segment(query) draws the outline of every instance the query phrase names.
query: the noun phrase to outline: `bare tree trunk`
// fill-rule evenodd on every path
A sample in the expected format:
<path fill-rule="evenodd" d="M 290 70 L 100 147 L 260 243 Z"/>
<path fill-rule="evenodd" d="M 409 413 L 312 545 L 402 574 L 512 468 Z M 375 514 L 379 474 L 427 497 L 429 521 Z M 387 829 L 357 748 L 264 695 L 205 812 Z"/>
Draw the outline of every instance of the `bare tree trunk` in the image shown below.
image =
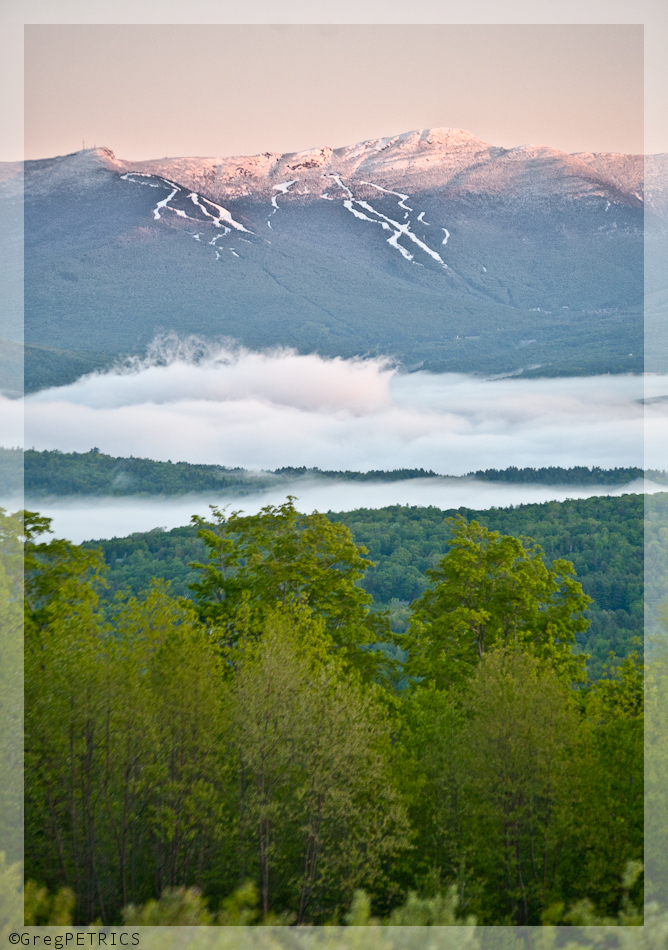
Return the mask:
<path fill-rule="evenodd" d="M 305 853 L 303 882 L 300 891 L 299 909 L 296 924 L 303 923 L 305 911 L 315 883 L 317 871 L 317 863 L 320 851 L 321 841 L 320 834 L 322 822 L 322 813 L 324 796 L 321 792 L 318 796 L 315 820 L 310 821 Z"/>

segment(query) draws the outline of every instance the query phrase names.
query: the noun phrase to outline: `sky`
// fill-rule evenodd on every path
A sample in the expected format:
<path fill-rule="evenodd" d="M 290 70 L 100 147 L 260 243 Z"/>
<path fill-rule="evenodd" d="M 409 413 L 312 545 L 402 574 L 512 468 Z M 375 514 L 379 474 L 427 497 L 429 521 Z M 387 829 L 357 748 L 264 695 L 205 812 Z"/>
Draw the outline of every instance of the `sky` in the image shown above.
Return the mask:
<path fill-rule="evenodd" d="M 28 159 L 62 154 L 96 144 L 111 147 L 118 156 L 134 160 L 177 155 L 227 155 L 295 151 L 325 145 L 335 147 L 418 128 L 443 127 L 464 128 L 491 144 L 512 147 L 530 142 L 549 145 L 567 151 L 643 152 L 643 26 L 630 24 L 558 25 L 282 24 L 260 25 L 79 25 L 47 24 L 25 27 L 25 154 Z"/>
<path fill-rule="evenodd" d="M 484 140 L 506 147 L 536 141 L 569 151 L 590 150 L 642 151 L 643 81 L 645 153 L 668 152 L 665 103 L 668 92 L 668 4 L 663 0 L 415 0 L 409 5 L 402 0 L 259 0 L 243 4 L 232 0 L 86 0 L 3 0 L 0 9 L 3 54 L 0 63 L 0 162 L 24 157 L 24 28 L 26 40 L 25 157 L 34 158 L 70 152 L 86 144 L 107 144 L 121 157 L 135 159 L 185 154 L 217 155 L 305 149 L 323 144 L 344 145 L 361 139 L 435 125 L 464 127 Z"/>

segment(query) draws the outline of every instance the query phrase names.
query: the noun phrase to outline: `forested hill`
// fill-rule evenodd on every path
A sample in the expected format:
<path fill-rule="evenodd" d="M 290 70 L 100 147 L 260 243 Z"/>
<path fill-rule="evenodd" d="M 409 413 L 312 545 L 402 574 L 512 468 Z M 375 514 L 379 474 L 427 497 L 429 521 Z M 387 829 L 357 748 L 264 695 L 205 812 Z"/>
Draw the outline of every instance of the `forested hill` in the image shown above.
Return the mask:
<path fill-rule="evenodd" d="M 83 495 L 124 496 L 174 495 L 217 492 L 241 496 L 294 483 L 296 479 L 329 479 L 374 482 L 436 477 L 448 474 L 422 469 L 399 469 L 391 471 L 335 471 L 301 467 L 285 467 L 273 471 L 251 472 L 242 468 L 211 464 L 174 463 L 141 458 L 112 457 L 94 448 L 85 453 L 9 449 L 1 448 L 0 453 L 0 495 L 16 494 L 21 488 L 21 462 L 24 469 L 24 490 L 28 498 Z M 668 484 L 668 476 L 662 472 L 645 472 L 637 467 L 606 469 L 579 467 L 567 469 L 556 467 L 534 469 L 513 467 L 503 470 L 491 469 L 469 473 L 469 478 L 516 483 L 583 486 L 592 485 L 623 485 L 646 475 L 654 480 Z"/>
<path fill-rule="evenodd" d="M 668 483 L 666 472 L 646 471 L 637 467 L 602 469 L 598 466 L 590 468 L 583 466 L 575 466 L 567 469 L 562 467 L 522 468 L 511 466 L 503 470 L 491 469 L 475 471 L 470 474 L 481 480 L 528 484 L 573 485 L 581 486 L 590 485 L 622 485 L 646 476 L 661 483 Z"/>
<path fill-rule="evenodd" d="M 375 566 L 368 570 L 363 583 L 379 607 L 390 607 L 395 630 L 405 630 L 409 605 L 429 584 L 423 572 L 434 565 L 447 550 L 450 532 L 446 519 L 457 513 L 507 535 L 532 537 L 543 546 L 548 561 L 562 557 L 572 561 L 585 592 L 595 600 L 589 613 L 592 623 L 579 646 L 593 657 L 589 664 L 590 676 L 599 673 L 611 650 L 620 656 L 628 654 L 633 636 L 643 635 L 643 529 L 644 501 L 651 508 L 667 503 L 668 495 L 643 496 L 631 494 L 615 497 L 597 497 L 482 511 L 393 506 L 375 510 L 364 509 L 327 515 L 332 520 L 345 523 L 351 530 L 356 542 L 367 547 Z M 125 538 L 86 543 L 86 547 L 101 547 L 108 565 L 109 594 L 128 587 L 137 592 L 146 588 L 154 575 L 171 580 L 173 592 L 189 596 L 188 584 L 196 580 L 196 573 L 187 565 L 204 557 L 204 547 L 192 525 L 167 531 L 157 529 Z M 653 598 L 660 598 L 668 580 L 668 566 L 660 558 L 654 562 Z M 652 523 L 648 523 L 646 541 L 651 544 Z"/>

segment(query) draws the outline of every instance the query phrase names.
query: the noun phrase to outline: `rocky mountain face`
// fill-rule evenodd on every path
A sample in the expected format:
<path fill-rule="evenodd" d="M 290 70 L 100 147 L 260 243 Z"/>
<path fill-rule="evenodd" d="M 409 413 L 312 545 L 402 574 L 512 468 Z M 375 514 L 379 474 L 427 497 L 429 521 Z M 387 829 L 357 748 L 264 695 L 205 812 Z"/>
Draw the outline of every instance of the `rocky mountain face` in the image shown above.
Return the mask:
<path fill-rule="evenodd" d="M 639 371 L 643 366 L 643 289 L 652 295 L 660 328 L 665 277 L 659 263 L 664 253 L 668 171 L 667 158 L 585 153 L 569 155 L 541 145 L 502 150 L 459 129 L 430 129 L 364 142 L 345 148 L 230 158 L 183 158 L 130 162 L 101 147 L 25 165 L 25 237 L 27 384 L 32 389 L 63 380 L 120 354 L 139 353 L 159 331 L 198 335 L 206 339 L 232 338 L 252 348 L 281 345 L 326 355 L 388 355 L 408 367 L 444 371 L 551 374 Z M 649 288 L 644 288 L 644 239 L 655 259 Z M 15 188 L 17 169 L 0 172 L 0 188 Z"/>
<path fill-rule="evenodd" d="M 218 202 L 250 196 L 271 198 L 273 190 L 291 182 L 289 192 L 295 197 L 321 197 L 342 188 L 339 177 L 353 183 L 357 194 L 373 196 L 373 185 L 397 191 L 421 192 L 436 189 L 451 199 L 483 194 L 503 197 L 510 201 L 556 196 L 573 198 L 594 197 L 624 201 L 635 207 L 644 200 L 644 156 L 584 153 L 571 155 L 544 146 L 526 145 L 511 149 L 495 148 L 461 129 L 427 129 L 387 138 L 366 141 L 349 147 L 336 149 L 325 147 L 291 154 L 265 153 L 251 157 L 167 159 L 137 162 L 117 161 L 111 152 L 98 150 L 98 156 L 120 171 L 134 171 L 169 178 Z M 656 195 L 660 202 L 668 200 L 668 196 Z"/>

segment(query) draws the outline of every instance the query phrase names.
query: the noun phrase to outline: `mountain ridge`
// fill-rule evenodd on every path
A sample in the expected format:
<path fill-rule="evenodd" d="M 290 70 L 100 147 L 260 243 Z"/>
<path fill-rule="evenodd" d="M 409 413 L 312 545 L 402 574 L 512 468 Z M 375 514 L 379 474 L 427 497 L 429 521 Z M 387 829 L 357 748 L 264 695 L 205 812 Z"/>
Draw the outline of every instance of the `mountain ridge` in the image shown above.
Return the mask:
<path fill-rule="evenodd" d="M 607 153 L 564 153 L 546 146 L 524 145 L 510 150 L 487 144 L 464 130 L 434 129 L 409 132 L 335 149 L 325 146 L 300 152 L 224 158 L 175 158 L 136 162 L 118 158 L 104 147 L 25 163 L 25 309 L 26 377 L 30 389 L 72 380 L 83 365 L 107 365 L 116 357 L 143 353 L 157 334 L 196 335 L 207 340 L 232 339 L 253 350 L 282 346 L 325 356 L 388 356 L 408 369 L 496 374 L 576 375 L 661 369 L 643 362 L 643 293 L 653 296 L 652 331 L 659 339 L 666 321 L 663 305 L 668 156 L 641 157 Z M 15 168 L 0 189 L 7 196 L 16 188 L 20 171 Z M 650 181 L 643 186 L 642 170 L 651 165 Z"/>
<path fill-rule="evenodd" d="M 666 168 L 668 157 L 589 152 L 567 153 L 546 145 L 526 144 L 508 149 L 485 142 L 463 129 L 440 128 L 417 130 L 337 148 L 323 146 L 298 152 L 267 152 L 252 156 L 176 157 L 135 161 L 117 158 L 110 148 L 100 147 L 27 163 L 35 171 L 42 163 L 71 162 L 77 156 L 95 157 L 109 169 L 121 173 L 133 172 L 165 177 L 188 187 L 213 200 L 268 197 L 292 175 L 297 175 L 297 181 L 308 185 L 308 197 L 312 200 L 331 190 L 331 183 L 323 179 L 337 176 L 352 179 L 358 188 L 363 187 L 362 177 L 373 177 L 376 183 L 392 188 L 407 187 L 420 191 L 439 188 L 452 197 L 473 193 L 496 195 L 509 194 L 516 199 L 530 193 L 535 196 L 603 197 L 638 206 L 647 198 L 649 207 L 656 213 L 665 213 L 668 203 Z M 645 164 L 651 164 L 652 186 L 644 196 Z M 302 189 L 287 190 L 281 194 L 291 199 L 307 197 Z"/>

